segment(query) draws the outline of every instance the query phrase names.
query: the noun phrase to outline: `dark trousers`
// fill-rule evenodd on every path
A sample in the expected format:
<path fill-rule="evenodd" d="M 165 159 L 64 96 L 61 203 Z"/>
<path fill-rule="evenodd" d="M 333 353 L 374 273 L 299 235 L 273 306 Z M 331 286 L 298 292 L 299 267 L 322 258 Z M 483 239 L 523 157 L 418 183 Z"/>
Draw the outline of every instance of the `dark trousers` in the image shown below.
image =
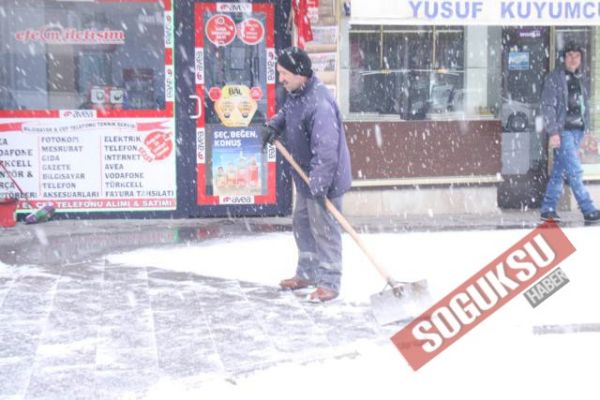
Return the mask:
<path fill-rule="evenodd" d="M 341 227 L 332 215 L 325 209 L 325 205 L 320 200 L 308 198 L 297 192 L 293 216 L 293 231 L 298 251 L 297 276 L 315 283 L 319 287 L 323 287 L 339 291 L 342 268 L 342 252 Z M 341 211 L 342 196 L 329 200 Z"/>

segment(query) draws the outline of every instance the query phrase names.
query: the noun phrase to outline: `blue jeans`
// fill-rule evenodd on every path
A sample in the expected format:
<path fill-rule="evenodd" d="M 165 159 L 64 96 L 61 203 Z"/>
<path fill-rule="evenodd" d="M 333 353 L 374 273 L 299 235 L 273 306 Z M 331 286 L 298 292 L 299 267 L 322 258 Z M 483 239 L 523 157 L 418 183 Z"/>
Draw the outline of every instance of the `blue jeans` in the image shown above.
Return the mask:
<path fill-rule="evenodd" d="M 561 144 L 559 148 L 554 150 L 554 156 L 553 167 L 542 204 L 541 212 L 556 211 L 557 204 L 563 191 L 563 183 L 566 178 L 569 185 L 583 214 L 587 214 L 595 211 L 595 207 L 589 193 L 583 183 L 582 175 L 583 171 L 578 154 L 579 147 L 583 136 L 583 131 L 574 130 L 570 131 L 563 131 L 560 135 Z"/>
<path fill-rule="evenodd" d="M 342 268 L 342 253 L 341 228 L 333 216 L 328 212 L 320 201 L 305 197 L 297 190 L 295 206 L 293 216 L 293 231 L 298 251 L 298 261 L 296 275 L 297 276 L 315 283 L 318 287 L 325 287 L 339 292 Z M 330 199 L 337 209 L 341 211 L 342 197 Z"/>

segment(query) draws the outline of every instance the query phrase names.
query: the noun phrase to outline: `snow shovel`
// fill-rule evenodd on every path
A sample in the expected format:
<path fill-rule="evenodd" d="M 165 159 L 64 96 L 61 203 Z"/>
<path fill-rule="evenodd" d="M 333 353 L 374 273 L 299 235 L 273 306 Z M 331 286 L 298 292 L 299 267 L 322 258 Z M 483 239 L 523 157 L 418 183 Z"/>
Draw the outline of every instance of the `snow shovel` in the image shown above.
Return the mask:
<path fill-rule="evenodd" d="M 431 304 L 431 297 L 429 293 L 426 279 L 412 282 L 404 281 L 398 281 L 392 278 L 387 271 L 375 258 L 372 253 L 368 250 L 360 236 L 330 200 L 325 197 L 325 207 L 334 217 L 352 238 L 367 257 L 387 284 L 382 291 L 370 296 L 373 313 L 377 321 L 381 325 L 407 321 L 417 316 Z M 276 139 L 272 142 L 277 149 L 304 181 L 308 184 L 310 180 L 281 142 Z M 391 290 L 385 290 L 389 286 Z"/>

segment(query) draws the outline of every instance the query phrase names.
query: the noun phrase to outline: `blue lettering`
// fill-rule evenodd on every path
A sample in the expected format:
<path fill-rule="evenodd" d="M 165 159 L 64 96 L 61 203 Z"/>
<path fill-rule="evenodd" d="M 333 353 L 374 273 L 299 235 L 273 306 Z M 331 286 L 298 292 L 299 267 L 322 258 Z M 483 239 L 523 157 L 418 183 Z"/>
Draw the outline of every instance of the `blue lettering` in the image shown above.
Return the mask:
<path fill-rule="evenodd" d="M 510 19 L 514 19 L 514 14 L 512 8 L 512 7 L 514 3 L 512 2 L 502 2 L 501 5 L 501 18 L 503 19 L 507 18 Z"/>
<path fill-rule="evenodd" d="M 554 19 L 558 19 L 562 17 L 562 3 L 556 3 L 552 2 L 550 3 L 549 4 L 549 14 L 550 18 Z"/>
<path fill-rule="evenodd" d="M 537 14 L 537 18 L 539 19 L 543 18 L 544 9 L 547 5 L 547 3 L 545 2 L 534 2 L 533 4 L 535 9 L 536 9 Z"/>
<path fill-rule="evenodd" d="M 473 2 L 472 5 L 472 17 L 473 19 L 477 18 L 479 12 L 480 13 L 482 11 L 483 3 L 481 2 Z"/>
<path fill-rule="evenodd" d="M 434 19 L 437 17 L 438 7 L 438 3 L 436 2 L 433 3 L 429 2 L 425 2 L 425 16 L 430 19 Z"/>
<path fill-rule="evenodd" d="M 595 17 L 594 8 L 595 5 L 594 4 L 590 2 L 586 2 L 583 6 L 583 14 L 585 18 L 591 19 Z"/>
<path fill-rule="evenodd" d="M 475 19 L 483 12 L 484 2 L 480 0 L 476 1 L 460 1 L 442 0 L 444 1 L 427 0 L 423 1 L 419 0 L 409 0 L 408 2 L 413 18 L 420 18 L 435 19 L 437 18 L 450 19 L 454 17 L 460 19 Z M 512 1 L 510 4 L 512 8 Z"/>
<path fill-rule="evenodd" d="M 576 19 L 580 18 L 580 3 L 572 2 L 567 2 L 566 5 L 565 13 L 565 17 L 566 19 L 571 18 Z"/>
<path fill-rule="evenodd" d="M 469 7 L 470 3 L 466 2 L 465 4 L 464 2 L 464 8 L 462 14 L 461 11 L 460 3 L 457 2 L 455 5 L 456 7 L 456 16 L 463 19 L 468 18 L 469 12 Z"/>
<path fill-rule="evenodd" d="M 519 2 L 517 5 L 517 13 L 518 17 L 522 19 L 526 19 L 530 17 L 531 13 L 531 3 L 529 2 L 523 3 Z"/>
<path fill-rule="evenodd" d="M 421 1 L 417 2 L 409 1 L 409 3 L 412 9 L 413 13 L 413 18 L 417 18 L 418 16 L 418 11 L 422 3 Z"/>
<path fill-rule="evenodd" d="M 441 3 L 441 16 L 444 18 L 451 18 L 452 16 L 453 11 L 452 10 L 452 3 L 448 1 L 445 1 Z"/>
<path fill-rule="evenodd" d="M 503 19 L 540 19 L 548 18 L 553 19 L 570 19 L 574 20 L 581 19 L 594 19 L 600 17 L 600 2 L 588 0 L 559 0 L 555 1 L 549 0 L 521 0 L 519 1 L 511 0 L 500 2 L 500 17 Z M 471 3 L 472 18 L 475 18 L 482 8 L 482 1 L 475 1 Z"/>

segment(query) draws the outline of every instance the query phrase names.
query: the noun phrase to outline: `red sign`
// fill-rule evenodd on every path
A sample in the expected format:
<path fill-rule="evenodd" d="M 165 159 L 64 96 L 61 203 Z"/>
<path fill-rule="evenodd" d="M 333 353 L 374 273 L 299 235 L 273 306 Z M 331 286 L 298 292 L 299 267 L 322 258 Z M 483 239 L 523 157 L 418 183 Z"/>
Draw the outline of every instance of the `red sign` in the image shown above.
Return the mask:
<path fill-rule="evenodd" d="M 259 87 L 252 87 L 250 90 L 250 95 L 253 100 L 258 101 L 262 98 L 263 92 L 262 94 L 262 89 Z"/>
<path fill-rule="evenodd" d="M 561 262 L 576 250 L 560 228 L 551 223 L 546 223 L 524 237 L 477 273 L 394 335 L 392 341 L 415 371 L 432 359 L 532 284 L 551 271 Z"/>
<path fill-rule="evenodd" d="M 218 87 L 211 87 L 208 93 L 209 97 L 212 101 L 216 101 L 220 99 L 222 94 L 222 89 Z"/>
<path fill-rule="evenodd" d="M 238 36 L 245 44 L 250 45 L 255 45 L 261 42 L 264 36 L 265 30 L 261 22 L 254 18 L 248 18 L 241 22 L 238 26 Z"/>
<path fill-rule="evenodd" d="M 140 152 L 147 162 L 162 160 L 169 156 L 173 148 L 173 142 L 170 137 L 171 134 L 160 131 L 155 131 L 146 136 L 144 140 L 145 148 L 139 148 Z"/>
<path fill-rule="evenodd" d="M 226 15 L 218 14 L 213 16 L 207 21 L 205 29 L 207 37 L 215 46 L 225 46 L 229 44 L 234 40 L 236 32 L 236 27 L 232 18 Z"/>

